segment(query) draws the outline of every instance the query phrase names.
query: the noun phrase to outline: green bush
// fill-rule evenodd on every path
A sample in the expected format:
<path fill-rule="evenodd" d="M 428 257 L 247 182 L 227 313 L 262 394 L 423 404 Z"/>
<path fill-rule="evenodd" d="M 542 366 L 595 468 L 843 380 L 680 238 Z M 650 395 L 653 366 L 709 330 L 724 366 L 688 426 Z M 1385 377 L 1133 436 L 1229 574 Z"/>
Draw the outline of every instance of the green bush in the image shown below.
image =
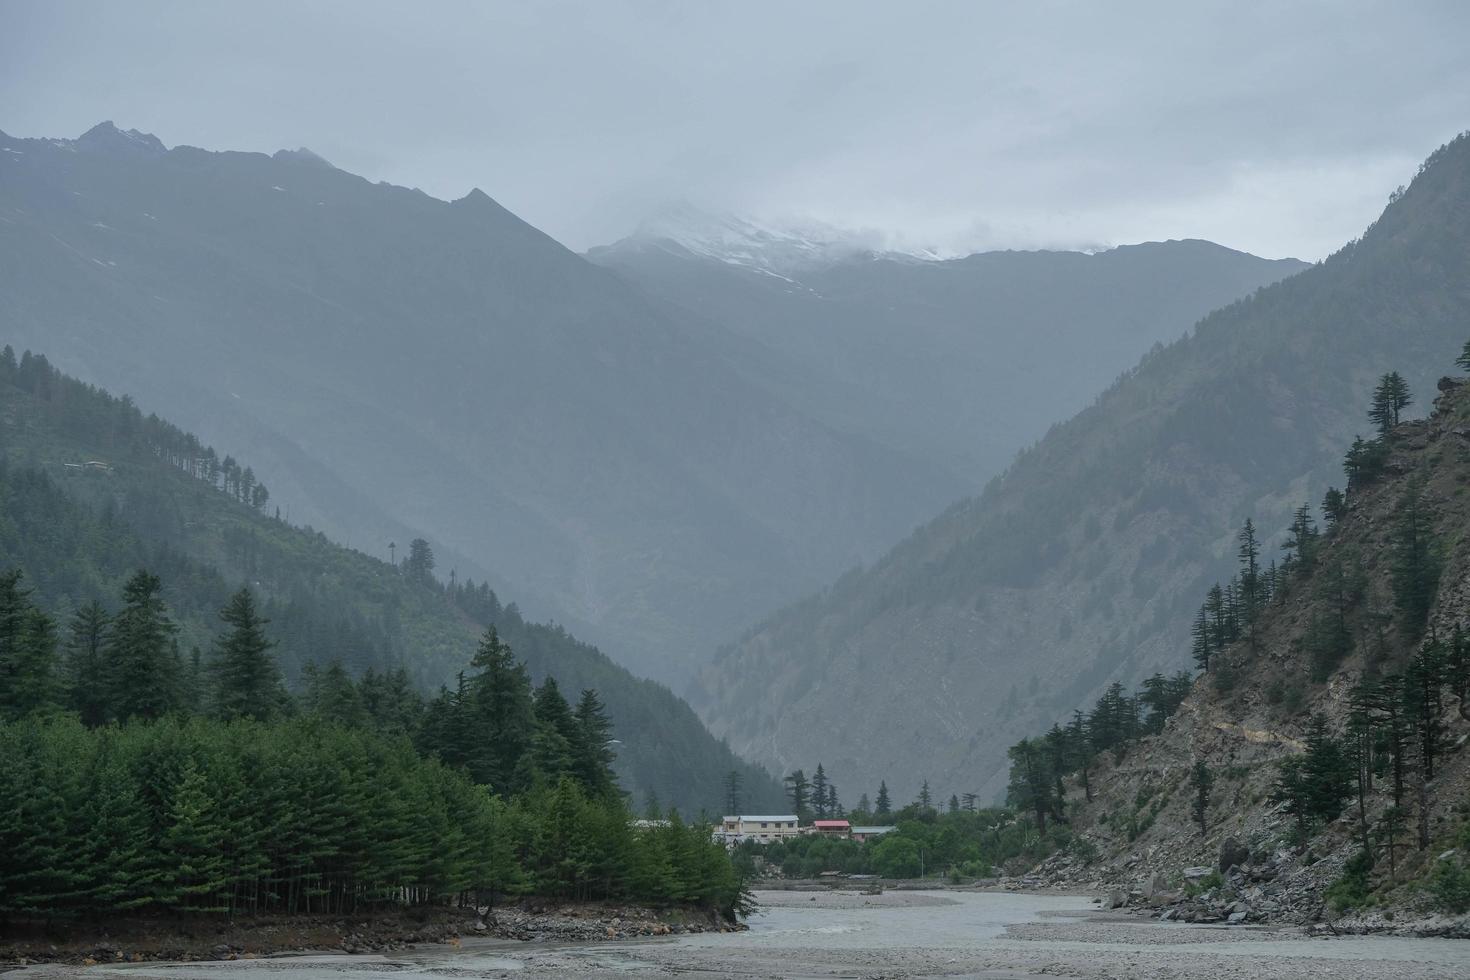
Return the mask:
<path fill-rule="evenodd" d="M 1438 861 L 1429 877 L 1426 887 L 1435 910 L 1456 914 L 1461 914 L 1470 911 L 1470 869 L 1458 856 Z"/>
<path fill-rule="evenodd" d="M 1340 914 L 1351 909 L 1361 907 L 1369 903 L 1371 898 L 1371 882 L 1372 858 L 1366 851 L 1360 851 L 1345 864 L 1343 873 L 1326 891 L 1324 897 L 1335 912 Z"/>

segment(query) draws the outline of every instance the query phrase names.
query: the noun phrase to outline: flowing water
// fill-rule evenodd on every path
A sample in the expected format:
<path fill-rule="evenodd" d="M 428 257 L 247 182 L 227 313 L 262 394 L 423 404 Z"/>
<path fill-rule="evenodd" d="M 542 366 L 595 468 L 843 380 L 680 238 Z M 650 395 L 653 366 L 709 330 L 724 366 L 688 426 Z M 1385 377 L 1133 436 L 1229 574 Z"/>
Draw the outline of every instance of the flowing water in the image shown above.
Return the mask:
<path fill-rule="evenodd" d="M 353 980 L 509 977 L 525 980 L 541 977 L 615 978 L 683 974 L 704 978 L 973 977 L 1031 977 L 1046 974 L 1131 978 L 1375 978 L 1470 978 L 1470 941 L 1379 937 L 1309 938 L 1296 931 L 1201 927 L 1097 918 L 1087 899 L 1032 894 L 907 892 L 868 897 L 853 893 L 767 892 L 748 932 L 578 945 L 467 941 L 462 948 L 430 947 L 382 956 L 310 956 L 215 963 L 105 966 L 37 976 L 179 980 Z"/>

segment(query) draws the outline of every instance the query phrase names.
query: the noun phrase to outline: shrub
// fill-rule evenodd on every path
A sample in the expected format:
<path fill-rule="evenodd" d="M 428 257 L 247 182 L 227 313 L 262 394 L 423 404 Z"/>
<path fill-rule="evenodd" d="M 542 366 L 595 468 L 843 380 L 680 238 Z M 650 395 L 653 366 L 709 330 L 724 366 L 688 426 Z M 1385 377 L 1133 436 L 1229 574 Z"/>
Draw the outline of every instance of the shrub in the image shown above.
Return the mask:
<path fill-rule="evenodd" d="M 1437 861 L 1426 886 L 1435 910 L 1456 914 L 1470 912 L 1470 869 L 1457 857 Z"/>
<path fill-rule="evenodd" d="M 1342 875 L 1327 889 L 1324 896 L 1334 911 L 1339 914 L 1369 903 L 1371 894 L 1371 880 L 1372 858 L 1366 851 L 1360 851 L 1345 864 Z"/>

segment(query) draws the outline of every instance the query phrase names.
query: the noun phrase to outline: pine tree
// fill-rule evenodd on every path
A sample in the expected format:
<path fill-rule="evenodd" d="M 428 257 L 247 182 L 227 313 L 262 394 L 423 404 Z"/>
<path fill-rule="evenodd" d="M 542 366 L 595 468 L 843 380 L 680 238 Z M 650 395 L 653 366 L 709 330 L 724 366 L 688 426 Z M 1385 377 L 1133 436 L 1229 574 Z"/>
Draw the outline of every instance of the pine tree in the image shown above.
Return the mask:
<path fill-rule="evenodd" d="M 217 640 L 213 665 L 214 685 L 212 702 L 214 714 L 223 720 L 242 718 L 265 720 L 278 712 L 287 698 L 272 651 L 276 644 L 267 638 L 264 628 L 269 622 L 257 613 L 253 595 L 248 588 L 240 588 L 218 615 L 228 628 Z"/>
<path fill-rule="evenodd" d="M 178 677 L 172 651 L 172 640 L 177 628 L 168 616 L 161 596 L 162 584 L 156 575 L 140 569 L 124 585 L 124 606 L 112 622 L 106 648 L 110 717 L 123 721 L 136 717 L 148 719 L 161 717 L 177 705 Z"/>
<path fill-rule="evenodd" d="M 1410 479 L 1396 509 L 1393 532 L 1392 581 L 1396 606 L 1403 616 L 1410 635 L 1417 636 L 1423 627 L 1436 594 L 1442 564 L 1437 543 L 1434 536 L 1432 515 L 1424 497 L 1423 480 L 1416 476 Z"/>
<path fill-rule="evenodd" d="M 828 797 L 828 782 L 823 765 L 820 761 L 810 781 L 811 805 L 817 817 L 823 819 L 829 816 Z"/>
<path fill-rule="evenodd" d="M 741 815 L 743 777 L 737 769 L 731 769 L 726 774 L 723 780 L 723 785 L 725 793 L 725 812 L 729 815 Z"/>
<path fill-rule="evenodd" d="M 1322 506 L 1324 524 L 1328 533 L 1333 532 L 1346 514 L 1346 500 L 1341 491 L 1336 488 L 1329 488 L 1324 495 Z"/>
<path fill-rule="evenodd" d="M 876 799 L 875 806 L 873 812 L 875 816 L 885 817 L 890 815 L 892 811 L 891 804 L 891 799 L 885 781 L 880 781 L 880 787 Z"/>
<path fill-rule="evenodd" d="M 920 793 L 915 801 L 921 812 L 933 812 L 933 798 L 927 779 L 922 782 Z"/>
<path fill-rule="evenodd" d="M 792 810 L 802 821 L 808 820 L 810 812 L 810 783 L 803 770 L 797 769 L 783 779 Z"/>
<path fill-rule="evenodd" d="M 574 742 L 574 774 L 591 799 L 607 798 L 617 793 L 617 781 L 612 766 L 616 756 L 613 749 L 612 726 L 600 697 L 594 689 L 584 689 L 581 694 L 574 715 L 577 738 Z"/>
<path fill-rule="evenodd" d="M 1205 607 L 1201 606 L 1191 629 L 1192 644 L 1190 657 L 1201 672 L 1208 672 L 1212 650 L 1212 641 L 1210 625 Z"/>
<path fill-rule="evenodd" d="M 410 543 L 409 554 L 405 563 L 405 574 L 411 580 L 426 584 L 432 581 L 432 572 L 435 566 L 435 561 L 432 549 L 428 542 L 421 538 L 414 538 Z"/>
<path fill-rule="evenodd" d="M 548 676 L 534 693 L 533 702 L 534 730 L 529 758 L 533 774 L 543 777 L 550 783 L 556 783 L 564 777 L 574 779 L 576 765 L 574 744 L 578 738 L 578 729 L 569 704 L 561 694 L 554 678 Z M 523 781 L 529 781 L 530 773 Z"/>
<path fill-rule="evenodd" d="M 1400 422 L 1402 410 L 1412 403 L 1411 395 L 1406 381 L 1395 371 L 1383 375 L 1373 393 L 1372 402 L 1368 418 L 1378 429 L 1380 436 L 1387 436 Z"/>
<path fill-rule="evenodd" d="M 1293 563 L 1301 574 L 1309 573 L 1315 565 L 1316 554 L 1319 534 L 1312 516 L 1309 504 L 1304 503 L 1295 512 L 1288 532 L 1289 536 L 1285 547 Z"/>
<path fill-rule="evenodd" d="M 1456 365 L 1467 371 L 1470 371 L 1470 341 L 1467 341 L 1455 361 Z M 13 351 L 10 356 L 13 358 Z"/>
<path fill-rule="evenodd" d="M 108 707 L 108 688 L 106 683 L 104 649 L 110 620 L 101 604 L 94 600 L 79 606 L 68 625 L 68 638 L 66 648 L 66 675 L 71 707 L 87 727 L 96 727 L 106 722 Z"/>
<path fill-rule="evenodd" d="M 529 751 L 535 727 L 529 676 L 523 664 L 517 661 L 509 646 L 501 640 L 492 625 L 483 636 L 471 665 L 479 671 L 469 681 L 467 709 L 472 718 L 474 746 L 471 750 L 469 768 L 473 777 L 502 796 L 508 796 L 526 785 L 522 761 Z"/>
<path fill-rule="evenodd" d="M 1242 620 L 1249 626 L 1255 623 L 1262 600 L 1262 595 L 1259 562 L 1260 548 L 1253 521 L 1247 518 L 1237 537 L 1237 554 L 1240 566 L 1239 589 Z"/>
<path fill-rule="evenodd" d="M 1046 765 L 1045 756 L 1031 739 L 1023 739 L 1007 751 L 1012 761 L 1007 799 L 1010 805 L 1019 811 L 1028 811 L 1034 816 L 1039 834 L 1045 835 L 1047 818 L 1055 809 L 1055 801 L 1053 797 L 1053 781 Z"/>
<path fill-rule="evenodd" d="M 1214 779 L 1213 775 L 1203 760 L 1197 760 L 1191 772 L 1191 785 L 1195 792 L 1192 804 L 1192 813 L 1195 821 L 1199 824 L 1202 836 L 1207 832 L 1207 813 Z"/>
<path fill-rule="evenodd" d="M 29 591 L 20 586 L 21 571 L 14 570 L 0 575 L 0 721 L 17 719 L 54 710 L 60 707 L 61 690 L 57 667 L 55 626 L 52 620 L 31 602 Z"/>

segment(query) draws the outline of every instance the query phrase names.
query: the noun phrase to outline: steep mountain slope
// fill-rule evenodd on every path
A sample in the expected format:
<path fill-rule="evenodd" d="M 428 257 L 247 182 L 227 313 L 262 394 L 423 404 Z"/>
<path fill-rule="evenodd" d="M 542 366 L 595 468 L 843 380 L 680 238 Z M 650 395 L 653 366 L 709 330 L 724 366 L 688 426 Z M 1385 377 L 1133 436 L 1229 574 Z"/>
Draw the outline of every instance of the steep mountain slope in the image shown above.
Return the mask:
<path fill-rule="evenodd" d="M 1295 260 L 1268 261 L 1203 241 L 1150 243 L 1098 252 L 990 252 L 948 261 L 923 261 L 912 256 L 860 250 L 852 241 L 780 233 L 731 219 L 680 212 L 647 225 L 631 238 L 590 252 L 588 256 L 671 303 L 713 317 L 735 334 L 755 343 L 734 355 L 748 377 L 838 428 L 872 434 L 891 446 L 922 454 L 978 488 L 1053 424 L 1075 413 L 1155 344 L 1174 340 L 1208 312 L 1307 266 Z"/>
<path fill-rule="evenodd" d="M 1375 376 L 1391 366 L 1401 371 L 1421 398 L 1461 343 L 1470 314 L 1470 138 L 1440 149 L 1365 235 L 1323 263 L 1206 317 L 1189 337 L 1152 354 L 1074 419 L 1057 427 L 978 497 L 955 505 L 867 570 L 844 576 L 828 590 L 777 615 L 716 656 L 695 699 L 715 728 L 747 755 L 783 769 L 808 763 L 807 732 L 820 729 L 836 750 L 822 755 L 828 770 L 845 787 L 885 778 L 901 799 L 921 781 L 993 795 L 1004 789 L 1004 747 L 1093 697 L 1110 679 L 1129 682 L 1187 659 L 1189 620 L 1204 589 L 1233 555 L 1235 531 L 1249 514 L 1268 537 L 1286 526 L 1292 509 L 1340 481 L 1341 448 L 1363 425 L 1359 407 Z"/>
<path fill-rule="evenodd" d="M 76 140 L 0 139 L 0 320 L 7 341 L 46 350 L 58 364 L 90 381 L 135 392 L 167 415 L 197 420 L 204 436 L 252 455 L 294 517 L 380 553 L 408 527 L 426 533 L 463 573 L 502 572 L 525 602 L 608 644 L 623 661 L 645 672 L 677 672 L 704 648 L 765 610 L 888 545 L 961 490 L 941 469 L 818 422 L 745 379 L 726 362 L 733 338 L 691 314 L 674 314 L 516 218 L 478 190 L 453 203 L 343 173 L 308 152 L 210 153 L 102 124 Z"/>
<path fill-rule="evenodd" d="M 723 774 L 740 768 L 751 805 L 779 806 L 782 793 L 768 774 L 743 763 L 706 731 L 690 707 L 662 685 L 640 679 L 556 626 L 534 624 L 486 590 L 450 590 L 430 581 L 412 581 L 402 568 L 334 544 L 319 532 L 291 526 L 224 493 L 198 466 L 205 456 L 197 439 L 133 406 L 56 373 L 43 358 L 26 355 L 18 364 L 0 359 L 0 568 L 21 568 L 45 607 L 63 615 L 92 598 L 114 607 L 123 580 L 140 566 L 161 575 L 172 614 L 180 621 L 180 649 L 208 648 L 220 627 L 217 612 L 240 583 L 247 583 L 260 594 L 285 674 L 294 679 L 307 664 L 340 660 L 353 671 L 405 668 L 426 691 L 450 681 L 466 667 L 484 627 L 492 622 L 538 679 L 553 674 L 565 691 L 595 688 L 606 701 L 618 740 L 619 776 L 638 806 L 649 791 L 690 813 L 723 805 Z"/>
<path fill-rule="evenodd" d="M 1470 626 L 1470 495 L 1470 388 L 1463 379 L 1445 379 L 1432 418 L 1400 425 L 1389 435 L 1382 476 L 1350 491 L 1340 523 L 1321 539 L 1261 615 L 1253 637 L 1222 650 L 1161 733 L 1128 746 L 1118 760 L 1103 754 L 1090 777 L 1092 800 L 1077 786 L 1069 786 L 1066 813 L 1072 830 L 1090 840 L 1098 857 L 1086 870 L 1065 859 L 1049 862 L 1042 874 L 1066 873 L 1129 886 L 1157 875 L 1177 888 L 1187 867 L 1216 868 L 1224 877 L 1211 894 L 1181 904 L 1172 916 L 1211 920 L 1230 913 L 1304 921 L 1383 904 L 1391 913 L 1371 912 L 1338 928 L 1424 928 L 1404 921 L 1427 910 L 1455 911 L 1436 898 L 1435 878 L 1457 879 L 1463 912 L 1470 911 L 1470 810 L 1470 754 L 1463 750 L 1470 733 L 1470 651 L 1463 631 Z M 1342 818 L 1298 821 L 1279 784 L 1280 764 L 1309 757 L 1313 718 L 1324 722 L 1329 754 L 1340 760 L 1339 795 L 1328 800 Z M 1411 501 L 1437 577 L 1422 623 L 1400 600 Z M 1322 626 L 1342 616 L 1347 640 L 1340 663 L 1322 660 Z M 1334 887 L 1361 846 L 1365 831 L 1374 855 L 1374 868 L 1349 887 Z M 1189 776 L 1200 762 L 1211 775 L 1203 832 L 1192 809 L 1198 792 Z M 1396 781 L 1401 787 L 1397 833 L 1391 815 Z M 1358 763 L 1366 774 L 1361 810 L 1356 799 Z M 1421 768 L 1427 731 L 1433 772 Z M 1470 921 L 1461 917 L 1457 934 L 1466 936 Z"/>

